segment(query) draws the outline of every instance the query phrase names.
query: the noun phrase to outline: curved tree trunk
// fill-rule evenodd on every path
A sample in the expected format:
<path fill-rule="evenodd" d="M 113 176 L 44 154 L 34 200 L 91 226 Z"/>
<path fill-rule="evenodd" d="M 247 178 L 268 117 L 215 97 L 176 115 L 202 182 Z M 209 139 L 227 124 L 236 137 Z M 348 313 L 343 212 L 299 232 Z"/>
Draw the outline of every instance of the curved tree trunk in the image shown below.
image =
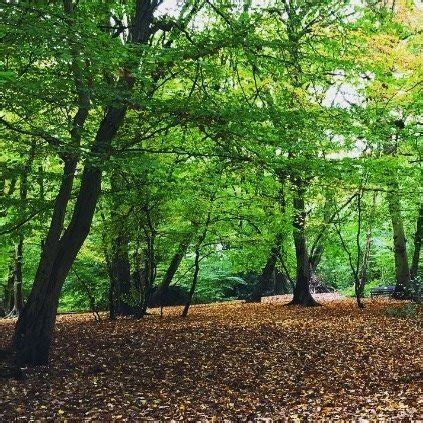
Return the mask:
<path fill-rule="evenodd" d="M 154 282 L 156 275 L 155 243 L 155 239 L 156 235 L 154 229 L 150 235 L 149 234 L 145 255 L 146 259 L 145 264 L 143 283 L 141 283 L 140 302 L 135 313 L 135 318 L 143 318 L 147 314 L 147 310 L 149 306 Z"/>
<path fill-rule="evenodd" d="M 80 189 L 70 224 L 59 241 L 52 236 L 51 242 L 58 247 L 54 249 L 46 242 L 41 260 L 29 299 L 20 316 L 15 330 L 14 345 L 19 355 L 19 360 L 23 363 L 35 365 L 47 363 L 54 327 L 60 292 L 64 281 L 77 255 L 89 232 L 101 186 L 101 169 L 87 161 L 85 166 Z M 96 157 L 105 153 L 124 118 L 126 111 L 126 107 L 110 109 L 101 123 L 95 140 L 92 147 L 92 152 Z M 57 212 L 65 212 L 66 207 L 56 200 Z M 59 228 L 51 225 L 49 235 L 57 232 Z M 60 223 L 53 220 L 52 223 Z"/>
<path fill-rule="evenodd" d="M 198 278 L 200 267 L 200 252 L 201 246 L 206 238 L 208 230 L 208 227 L 211 221 L 211 209 L 209 209 L 204 225 L 204 228 L 196 243 L 195 250 L 194 270 L 193 279 L 192 283 L 184 309 L 182 313 L 182 317 L 186 317 L 188 313 L 189 308 L 192 302 L 192 299 L 195 292 L 196 287 L 198 283 Z M 215 193 L 213 193 L 210 199 L 211 202 L 213 202 L 215 197 Z"/>
<path fill-rule="evenodd" d="M 110 106 L 100 124 L 95 139 L 91 147 L 90 157 L 94 158 L 94 163 L 87 159 L 82 176 L 81 185 L 70 223 L 60 240 L 58 234 L 62 231 L 63 219 L 52 220 L 49 232 L 51 239 L 48 248 L 44 247 L 37 274 L 29 299 L 18 320 L 15 331 L 14 340 L 14 346 L 19 355 L 19 359 L 21 363 L 34 365 L 47 363 L 53 334 L 60 292 L 65 279 L 77 255 L 89 232 L 101 187 L 102 171 L 99 164 L 108 157 L 110 145 L 125 117 L 128 105 L 121 105 L 119 101 L 116 106 Z M 137 0 L 135 16 L 131 33 L 131 41 L 135 43 L 144 43 L 148 41 L 154 12 L 158 5 L 158 0 L 143 1 Z M 79 98 L 79 109 L 75 116 L 71 134 L 74 142 L 80 139 L 82 126 L 88 114 L 89 100 L 80 78 L 78 63 L 80 59 L 78 55 L 73 54 L 73 61 L 72 66 Z M 67 201 L 65 195 L 64 202 L 57 198 L 53 215 L 66 212 Z M 64 7 L 65 13 L 72 15 L 72 1 L 64 0 Z M 133 78 L 128 78 L 123 81 L 127 89 L 131 89 L 135 82 Z M 71 45 L 71 52 L 75 53 L 76 45 Z"/>
<path fill-rule="evenodd" d="M 388 208 L 391 219 L 393 234 L 393 241 L 395 266 L 396 284 L 394 296 L 398 298 L 403 298 L 408 295 L 410 284 L 410 269 L 408 261 L 406 239 L 401 212 L 401 203 L 400 199 L 398 177 L 397 173 L 393 173 L 392 179 L 388 185 L 388 191 L 386 196 L 388 204 Z M 395 156 L 397 153 L 398 144 L 400 137 L 401 130 L 405 126 L 401 120 L 401 125 L 397 125 L 397 133 L 384 145 L 383 149 L 385 154 Z"/>

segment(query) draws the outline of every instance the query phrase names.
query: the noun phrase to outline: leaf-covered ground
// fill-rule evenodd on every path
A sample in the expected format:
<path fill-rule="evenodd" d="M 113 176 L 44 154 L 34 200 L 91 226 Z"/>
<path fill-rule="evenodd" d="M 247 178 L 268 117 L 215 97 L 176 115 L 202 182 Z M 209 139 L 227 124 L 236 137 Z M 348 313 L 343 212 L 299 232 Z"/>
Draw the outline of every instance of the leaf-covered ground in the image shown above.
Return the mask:
<path fill-rule="evenodd" d="M 422 419 L 422 366 L 421 321 L 417 318 L 388 317 L 385 310 L 393 304 L 386 302 L 369 302 L 365 311 L 359 311 L 351 299 L 327 303 L 322 307 L 307 309 L 285 307 L 280 304 L 227 304 L 193 307 L 187 320 L 179 318 L 179 308 L 167 309 L 163 318 L 154 314 L 141 321 L 129 319 L 95 322 L 90 315 L 59 316 L 51 367 L 25 371 L 26 380 L 0 379 L 0 421 L 9 421 L 13 418 L 100 419 L 118 419 L 141 420 L 146 418 L 177 419 L 232 419 L 250 420 L 262 417 L 281 418 L 285 416 L 316 418 L 383 418 Z M 10 338 L 13 322 L 0 320 L 0 347 L 4 347 Z"/>

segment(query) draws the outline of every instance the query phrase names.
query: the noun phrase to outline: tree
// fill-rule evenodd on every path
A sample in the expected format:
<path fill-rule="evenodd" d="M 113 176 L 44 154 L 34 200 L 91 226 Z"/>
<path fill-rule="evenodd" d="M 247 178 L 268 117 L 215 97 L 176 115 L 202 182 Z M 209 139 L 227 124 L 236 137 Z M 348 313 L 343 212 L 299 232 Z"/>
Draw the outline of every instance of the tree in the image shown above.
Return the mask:
<path fill-rule="evenodd" d="M 112 142 L 124 120 L 129 105 L 117 97 L 107 108 L 104 116 L 99 125 L 93 142 L 90 148 L 90 158 L 85 162 L 78 195 L 70 222 L 64 233 L 60 236 L 61 229 L 76 166 L 76 161 L 74 157 L 65 160 L 65 170 L 61 188 L 56 199 L 57 206 L 54 211 L 49 233 L 45 242 L 38 271 L 29 298 L 16 326 L 14 344 L 19 353 L 22 363 L 33 364 L 43 364 L 47 362 L 54 326 L 60 291 L 64 281 L 83 243 L 89 232 L 100 191 L 102 171 L 99 161 L 106 159 Z M 145 2 L 137 1 L 129 35 L 128 45 L 135 44 L 146 45 L 154 34 L 152 26 L 154 13 L 160 3 L 155 0 Z M 75 117 L 71 134 L 74 142 L 80 137 L 82 126 L 88 114 L 88 106 L 87 91 L 79 85 L 79 109 Z M 131 74 L 133 66 L 138 62 L 132 58 L 123 69 L 118 85 L 123 92 L 133 90 L 136 80 Z M 64 0 L 64 12 L 72 19 L 74 15 L 72 0 Z M 73 62 L 74 72 L 79 72 L 76 57 Z M 79 78 L 75 74 L 75 79 L 80 84 Z"/>

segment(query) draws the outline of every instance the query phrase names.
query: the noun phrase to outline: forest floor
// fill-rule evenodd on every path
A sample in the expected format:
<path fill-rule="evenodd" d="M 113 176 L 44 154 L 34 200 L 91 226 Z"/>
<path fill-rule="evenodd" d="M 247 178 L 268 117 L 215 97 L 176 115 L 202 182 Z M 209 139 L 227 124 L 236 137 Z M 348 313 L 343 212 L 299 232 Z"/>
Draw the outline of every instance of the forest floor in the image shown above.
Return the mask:
<path fill-rule="evenodd" d="M 0 379 L 0 421 L 39 419 L 104 420 L 185 419 L 250 420 L 263 418 L 358 419 L 397 418 L 403 421 L 423 419 L 422 382 L 422 316 L 392 317 L 392 308 L 407 307 L 391 301 L 367 301 L 365 310 L 359 311 L 352 299 L 327 302 L 322 307 L 310 308 L 286 307 L 280 304 L 218 304 L 192 307 L 186 320 L 179 317 L 181 307 L 167 308 L 162 318 L 156 309 L 143 320 L 124 319 L 95 322 L 90 314 L 59 316 L 50 367 L 24 370 L 26 380 Z M 0 348 L 4 348 L 10 339 L 14 323 L 3 319 L 0 323 Z"/>

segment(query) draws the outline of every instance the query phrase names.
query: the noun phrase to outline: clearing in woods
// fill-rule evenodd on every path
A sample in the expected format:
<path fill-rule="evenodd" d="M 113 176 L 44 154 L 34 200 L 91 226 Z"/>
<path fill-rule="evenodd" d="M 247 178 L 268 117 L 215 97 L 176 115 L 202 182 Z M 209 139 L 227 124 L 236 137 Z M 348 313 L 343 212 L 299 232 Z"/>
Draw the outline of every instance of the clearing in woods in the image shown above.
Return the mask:
<path fill-rule="evenodd" d="M 193 306 L 187 319 L 179 318 L 180 308 L 168 308 L 161 319 L 157 310 L 143 320 L 126 319 L 94 321 L 90 314 L 59 316 L 51 363 L 48 368 L 24 370 L 25 380 L 3 379 L 0 385 L 0 420 L 9 422 L 11 418 L 108 419 L 177 418 L 189 419 L 224 418 L 249 420 L 261 417 L 280 418 L 285 416 L 316 418 L 422 418 L 422 373 L 421 320 L 417 317 L 390 317 L 387 309 L 400 304 L 382 301 L 369 302 L 365 310 L 360 311 L 351 299 L 325 303 L 323 307 L 309 308 L 285 307 L 280 304 L 252 304 L 234 303 Z M 9 342 L 13 327 L 13 321 L 0 321 L 0 348 Z"/>

